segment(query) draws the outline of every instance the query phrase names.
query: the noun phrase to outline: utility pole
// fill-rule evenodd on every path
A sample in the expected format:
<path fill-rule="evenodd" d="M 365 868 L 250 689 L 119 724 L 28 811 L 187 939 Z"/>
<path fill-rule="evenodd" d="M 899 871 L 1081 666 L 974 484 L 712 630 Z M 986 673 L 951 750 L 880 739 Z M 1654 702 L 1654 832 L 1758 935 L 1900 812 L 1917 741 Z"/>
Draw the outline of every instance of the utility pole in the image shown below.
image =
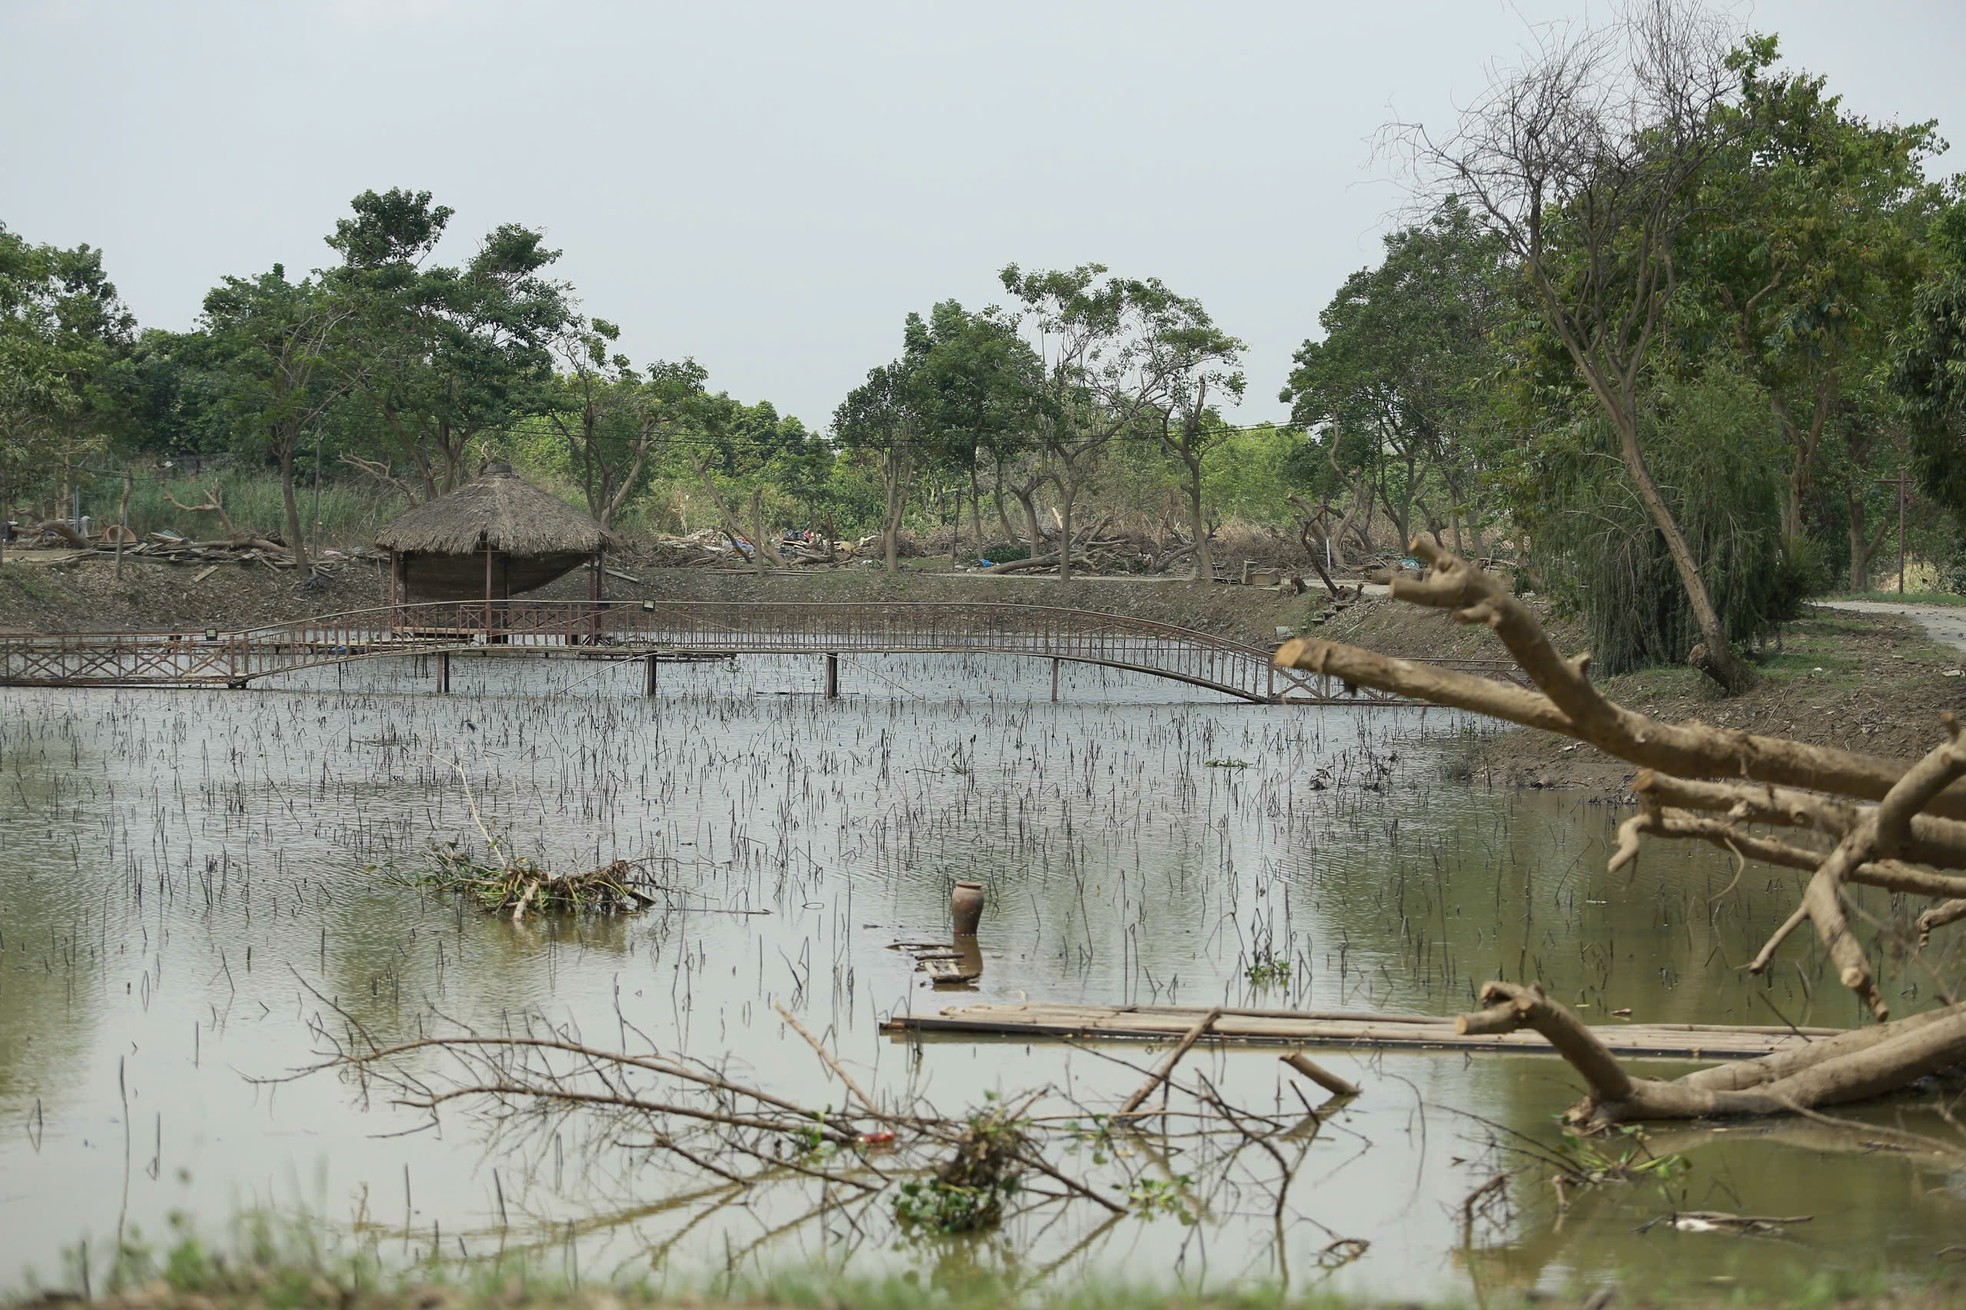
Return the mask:
<path fill-rule="evenodd" d="M 1897 590 L 1901 596 L 1906 592 L 1905 577 L 1907 561 L 1906 528 L 1906 512 L 1908 496 L 1909 473 L 1902 473 L 1895 478 L 1875 480 L 1878 485 L 1896 485 L 1898 489 L 1899 531 L 1899 560 Z"/>

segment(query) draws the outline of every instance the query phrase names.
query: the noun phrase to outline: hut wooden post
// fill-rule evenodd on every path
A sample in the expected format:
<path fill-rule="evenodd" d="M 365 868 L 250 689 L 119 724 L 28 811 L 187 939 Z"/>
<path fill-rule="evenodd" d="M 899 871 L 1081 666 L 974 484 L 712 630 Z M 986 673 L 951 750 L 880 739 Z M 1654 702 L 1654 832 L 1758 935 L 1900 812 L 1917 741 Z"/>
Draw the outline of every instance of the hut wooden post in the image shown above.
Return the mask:
<path fill-rule="evenodd" d="M 590 604 L 588 641 L 590 645 L 599 643 L 602 618 L 603 585 L 603 552 L 598 550 L 590 556 L 589 564 L 590 586 Z"/>
<path fill-rule="evenodd" d="M 492 596 L 494 552 L 488 541 L 486 545 L 485 562 L 484 622 L 485 641 L 488 647 L 492 642 L 493 619 Z"/>

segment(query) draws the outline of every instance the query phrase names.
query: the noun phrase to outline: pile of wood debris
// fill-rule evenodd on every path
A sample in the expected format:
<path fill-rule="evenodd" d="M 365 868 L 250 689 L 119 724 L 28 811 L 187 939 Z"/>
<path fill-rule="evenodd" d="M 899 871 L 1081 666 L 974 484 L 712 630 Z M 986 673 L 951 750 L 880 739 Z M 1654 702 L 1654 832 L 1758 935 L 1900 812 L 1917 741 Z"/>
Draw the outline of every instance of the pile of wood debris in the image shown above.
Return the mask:
<path fill-rule="evenodd" d="M 704 529 L 688 535 L 659 534 L 631 545 L 625 554 L 637 564 L 659 568 L 695 567 L 748 569 L 754 565 L 755 547 L 750 540 L 714 529 Z M 767 562 L 789 565 L 848 563 L 866 548 L 878 553 L 878 538 L 870 538 L 873 547 L 849 542 L 829 542 L 820 538 L 809 540 L 788 536 L 771 544 Z"/>
<path fill-rule="evenodd" d="M 61 565 L 86 556 L 121 556 L 175 564 L 216 566 L 223 563 L 262 564 L 278 571 L 295 569 L 294 552 L 276 535 L 240 534 L 220 539 L 192 539 L 168 530 L 156 530 L 140 538 L 114 524 L 94 536 L 84 536 L 67 522 L 53 521 L 25 531 L 15 546 L 16 558 Z M 316 569 L 337 562 L 354 561 L 367 563 L 386 561 L 388 555 L 365 546 L 348 549 L 322 550 Z M 55 546 L 58 554 L 33 548 L 42 544 Z"/>

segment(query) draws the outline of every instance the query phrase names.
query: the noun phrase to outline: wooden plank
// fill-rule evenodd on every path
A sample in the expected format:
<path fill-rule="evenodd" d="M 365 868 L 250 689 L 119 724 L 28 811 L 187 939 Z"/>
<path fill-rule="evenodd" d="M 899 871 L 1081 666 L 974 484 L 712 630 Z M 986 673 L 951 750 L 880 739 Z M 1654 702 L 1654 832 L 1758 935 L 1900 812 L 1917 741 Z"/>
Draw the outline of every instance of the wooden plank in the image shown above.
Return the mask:
<path fill-rule="evenodd" d="M 1554 1053 L 1546 1041 L 1533 1031 L 1473 1036 L 1456 1033 L 1452 1019 L 1426 1016 L 1318 1012 L 1210 1010 L 1172 1007 L 1105 1007 L 1024 1002 L 1016 1005 L 985 1004 L 951 1007 L 937 1014 L 904 1014 L 888 1019 L 882 1029 L 892 1034 L 906 1034 L 1154 1040 L 1179 1040 L 1184 1048 L 1201 1039 L 1268 1044 L 1455 1050 L 1496 1050 Z M 1613 1053 L 1628 1056 L 1695 1059 L 1755 1059 L 1840 1030 L 1685 1024 L 1596 1025 L 1592 1030 Z"/>

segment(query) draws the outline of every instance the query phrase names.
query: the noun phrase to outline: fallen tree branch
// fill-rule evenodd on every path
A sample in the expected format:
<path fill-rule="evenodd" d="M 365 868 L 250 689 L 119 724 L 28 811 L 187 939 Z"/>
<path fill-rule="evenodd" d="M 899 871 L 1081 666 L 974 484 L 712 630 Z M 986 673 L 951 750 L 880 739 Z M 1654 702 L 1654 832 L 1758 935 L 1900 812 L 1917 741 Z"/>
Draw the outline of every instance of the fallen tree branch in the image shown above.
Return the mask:
<path fill-rule="evenodd" d="M 1704 840 L 1744 857 L 1791 868 L 1814 871 L 1829 852 L 1806 848 L 1741 831 L 1727 821 L 1703 818 L 1674 811 L 1641 811 L 1620 825 L 1621 844 L 1609 867 L 1614 872 L 1636 853 L 1636 834 Z M 1938 898 L 1966 898 L 1966 877 L 1942 873 L 1898 860 L 1877 860 L 1864 863 L 1850 873 L 1849 881 L 1905 893 Z"/>
<path fill-rule="evenodd" d="M 1134 1092 L 1116 1113 L 1115 1118 L 1131 1118 L 1152 1093 L 1164 1083 L 1184 1056 L 1224 1013 L 1224 1007 L 1217 1006 L 1202 1016 L 1188 1031 L 1142 1086 Z"/>
<path fill-rule="evenodd" d="M 1540 688 L 1542 695 L 1479 676 L 1428 667 L 1308 636 L 1284 643 L 1273 657 L 1277 666 L 1336 676 L 1344 681 L 1488 715 L 1584 741 L 1633 764 L 1688 778 L 1741 778 L 1881 800 L 1911 767 L 1911 763 L 1691 722 L 1671 725 L 1606 702 L 1583 676 L 1589 660 L 1562 660 L 1521 602 L 1465 563 L 1446 556 L 1447 563 L 1482 580 L 1482 586 L 1458 576 L 1450 586 L 1429 586 L 1433 581 L 1399 578 L 1393 584 L 1394 597 L 1441 605 L 1474 597 L 1454 612 L 1461 621 L 1490 623 Z M 1954 784 L 1934 796 L 1925 809 L 1947 817 L 1966 819 L 1966 787 Z M 1417 542 L 1415 548 L 1439 561 L 1443 553 Z M 1569 709 L 1552 693 L 1553 687 L 1571 704 Z M 1535 632 L 1533 639 L 1523 634 L 1524 623 Z"/>
<path fill-rule="evenodd" d="M 1966 1061 L 1966 1004 L 1824 1039 L 1756 1060 L 1738 1062 L 1671 1081 L 1631 1077 L 1573 1012 L 1544 996 L 1540 988 L 1493 981 L 1480 993 L 1486 1009 L 1462 1016 L 1456 1027 L 1467 1033 L 1506 1032 L 1528 1027 L 1542 1034 L 1585 1079 L 1588 1095 L 1565 1114 L 1572 1123 L 1594 1128 L 1635 1121 L 1778 1114 L 1868 1099 Z"/>
<path fill-rule="evenodd" d="M 1832 798 L 1793 789 L 1772 786 L 1691 781 L 1644 769 L 1632 780 L 1631 791 L 1642 799 L 1650 797 L 1663 806 L 1688 810 L 1723 811 L 1735 820 L 1812 829 L 1840 839 L 1862 819 L 1864 807 Z M 1966 868 L 1966 823 L 1919 814 L 1913 817 L 1898 854 L 1912 862 Z"/>

